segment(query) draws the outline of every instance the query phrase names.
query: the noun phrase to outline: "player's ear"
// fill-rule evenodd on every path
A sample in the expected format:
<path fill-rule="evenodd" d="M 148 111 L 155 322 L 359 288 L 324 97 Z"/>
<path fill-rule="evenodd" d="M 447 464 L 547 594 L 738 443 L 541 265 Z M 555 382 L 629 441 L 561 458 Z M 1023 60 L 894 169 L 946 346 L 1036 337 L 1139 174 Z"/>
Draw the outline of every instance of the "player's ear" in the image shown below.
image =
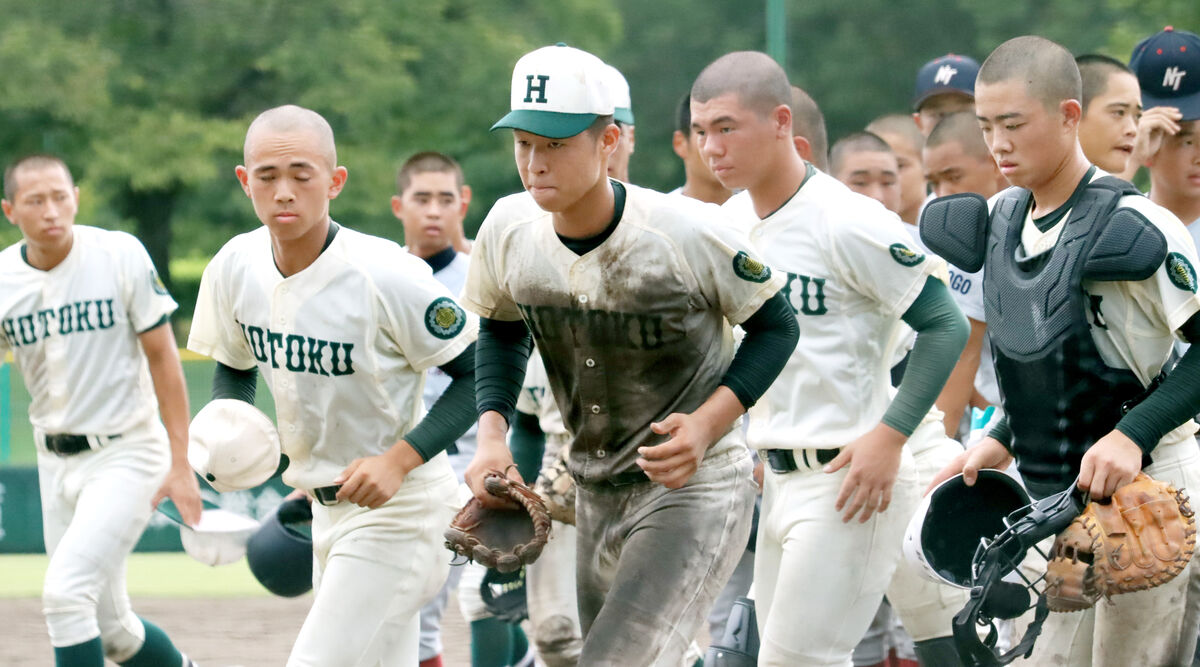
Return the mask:
<path fill-rule="evenodd" d="M 800 135 L 793 135 L 793 142 L 797 152 L 803 159 L 809 162 L 813 162 L 813 152 L 811 144 L 808 139 Z"/>
<path fill-rule="evenodd" d="M 1064 123 L 1064 127 L 1071 128 L 1077 128 L 1082 116 L 1082 108 L 1080 102 L 1074 99 L 1068 99 L 1059 102 L 1059 112 L 1063 115 Z"/>
<path fill-rule="evenodd" d="M 782 104 L 776 107 L 771 113 L 771 117 L 776 127 L 777 136 L 787 137 L 792 135 L 792 113 L 790 107 Z"/>
<path fill-rule="evenodd" d="M 331 182 L 328 192 L 328 198 L 333 199 L 338 196 L 346 183 L 348 178 L 348 170 L 343 166 L 338 166 L 333 170 Z"/>
<path fill-rule="evenodd" d="M 245 193 L 248 197 L 251 196 L 250 188 L 248 183 L 249 173 L 246 167 L 242 165 L 238 165 L 235 169 L 235 174 Z"/>
<path fill-rule="evenodd" d="M 469 185 L 465 184 L 461 186 L 460 193 L 461 205 L 460 216 L 465 217 L 472 197 L 472 191 Z"/>
<path fill-rule="evenodd" d="M 672 141 L 672 148 L 676 155 L 682 160 L 686 159 L 688 152 L 689 137 L 679 130 L 673 132 Z"/>
<path fill-rule="evenodd" d="M 402 219 L 401 213 L 403 208 L 402 199 L 398 194 L 391 197 L 391 209 L 394 216 L 398 219 Z"/>
<path fill-rule="evenodd" d="M 919 112 L 915 112 L 911 114 L 914 122 L 920 131 L 924 134 L 928 134 L 923 126 L 922 118 Z"/>
<path fill-rule="evenodd" d="M 605 128 L 601 136 L 601 141 L 603 148 L 607 155 L 611 155 L 615 150 L 619 143 L 621 134 L 620 128 L 614 123 L 609 123 Z"/>
<path fill-rule="evenodd" d="M 2 209 L 5 216 L 10 222 L 12 224 L 16 224 L 13 219 L 12 212 L 12 204 L 6 199 L 0 199 L 0 209 Z"/>

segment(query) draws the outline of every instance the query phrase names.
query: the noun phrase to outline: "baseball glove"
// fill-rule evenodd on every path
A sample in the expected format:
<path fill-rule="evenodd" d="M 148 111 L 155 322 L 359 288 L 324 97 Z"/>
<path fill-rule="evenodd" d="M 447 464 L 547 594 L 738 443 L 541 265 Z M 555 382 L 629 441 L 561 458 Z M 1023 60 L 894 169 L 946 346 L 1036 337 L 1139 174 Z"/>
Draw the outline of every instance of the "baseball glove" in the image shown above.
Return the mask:
<path fill-rule="evenodd" d="M 535 488 L 538 494 L 543 500 L 552 519 L 567 524 L 574 525 L 576 521 L 575 504 L 575 497 L 576 493 L 575 484 L 567 469 L 566 461 L 570 445 L 564 445 L 559 451 L 552 465 L 543 468 L 535 484 Z"/>
<path fill-rule="evenodd" d="M 1157 481 L 1140 472 L 1134 481 L 1119 488 L 1107 502 L 1092 501 L 1055 540 L 1046 575 L 1046 597 L 1049 608 L 1054 611 L 1076 611 L 1091 607 L 1101 597 L 1109 599 L 1112 595 L 1148 589 L 1170 581 L 1186 567 L 1193 554 L 1196 538 L 1194 514 L 1189 505 L 1187 495 L 1166 482 Z"/>
<path fill-rule="evenodd" d="M 508 479 L 502 472 L 492 471 L 485 476 L 484 485 L 487 492 L 496 497 L 513 501 L 518 509 L 499 509 L 485 508 L 476 498 L 472 498 L 458 513 L 444 533 L 447 548 L 462 556 L 503 573 L 513 572 L 537 559 L 548 539 L 551 521 L 542 499 L 524 484 Z"/>

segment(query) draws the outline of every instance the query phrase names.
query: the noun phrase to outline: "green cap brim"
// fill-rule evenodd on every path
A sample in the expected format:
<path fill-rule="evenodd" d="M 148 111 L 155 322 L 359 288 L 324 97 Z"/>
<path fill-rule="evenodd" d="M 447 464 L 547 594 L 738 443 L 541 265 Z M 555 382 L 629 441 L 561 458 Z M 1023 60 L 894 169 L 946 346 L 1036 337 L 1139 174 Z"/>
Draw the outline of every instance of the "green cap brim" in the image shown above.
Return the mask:
<path fill-rule="evenodd" d="M 634 116 L 631 108 L 617 108 L 614 110 L 613 119 L 627 125 L 635 125 Z"/>
<path fill-rule="evenodd" d="M 544 137 L 558 139 L 575 136 L 588 128 L 599 117 L 595 114 L 577 114 L 535 110 L 521 109 L 511 111 L 491 127 L 492 131 L 507 128 L 521 130 Z"/>

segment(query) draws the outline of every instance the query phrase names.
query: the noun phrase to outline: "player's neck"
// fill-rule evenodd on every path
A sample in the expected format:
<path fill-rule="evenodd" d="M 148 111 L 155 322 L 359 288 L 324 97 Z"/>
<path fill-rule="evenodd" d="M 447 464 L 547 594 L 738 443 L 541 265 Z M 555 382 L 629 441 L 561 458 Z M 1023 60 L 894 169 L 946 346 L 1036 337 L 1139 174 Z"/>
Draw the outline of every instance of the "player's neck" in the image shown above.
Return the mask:
<path fill-rule="evenodd" d="M 693 177 L 689 175 L 681 192 L 685 196 L 701 201 L 721 205 L 733 194 L 718 182 Z"/>
<path fill-rule="evenodd" d="M 792 148 L 789 141 L 787 153 L 780 156 L 773 169 L 767 170 L 768 176 L 756 184 L 748 188 L 756 214 L 760 219 L 765 218 L 779 209 L 798 192 L 807 175 L 807 165 Z"/>
<path fill-rule="evenodd" d="M 284 277 L 289 277 L 305 269 L 316 261 L 324 248 L 331 224 L 330 218 L 326 216 L 322 223 L 316 225 L 302 236 L 296 239 L 286 240 L 271 236 L 274 259 L 277 268 Z"/>
<path fill-rule="evenodd" d="M 918 204 L 903 210 L 899 214 L 899 216 L 903 222 L 912 225 L 916 225 L 918 220 L 921 207 L 919 201 Z"/>
<path fill-rule="evenodd" d="M 1042 217 L 1055 211 L 1068 201 L 1092 165 L 1085 157 L 1080 146 L 1077 142 L 1074 148 L 1055 169 L 1049 178 L 1030 187 L 1035 204 L 1032 214 L 1035 218 Z"/>
<path fill-rule="evenodd" d="M 1181 193 L 1173 192 L 1169 189 L 1156 183 L 1152 173 L 1149 197 L 1153 202 L 1167 209 L 1174 214 L 1186 225 L 1200 219 L 1200 197 L 1191 196 Z"/>
<path fill-rule="evenodd" d="M 562 211 L 554 212 L 552 216 L 555 232 L 567 238 L 584 239 L 600 234 L 612 223 L 615 207 L 615 200 L 611 184 L 606 176 L 600 180 L 573 204 Z"/>
<path fill-rule="evenodd" d="M 26 243 L 23 257 L 30 266 L 41 271 L 49 271 L 65 260 L 73 246 L 73 230 L 69 230 L 67 236 L 64 241 L 52 246 L 37 245 Z"/>

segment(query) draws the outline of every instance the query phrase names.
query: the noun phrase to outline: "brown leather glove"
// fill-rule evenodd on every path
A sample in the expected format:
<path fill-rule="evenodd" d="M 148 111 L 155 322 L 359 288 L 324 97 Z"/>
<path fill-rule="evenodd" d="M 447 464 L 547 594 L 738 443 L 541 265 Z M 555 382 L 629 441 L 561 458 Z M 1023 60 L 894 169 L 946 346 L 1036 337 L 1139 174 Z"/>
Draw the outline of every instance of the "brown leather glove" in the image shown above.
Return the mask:
<path fill-rule="evenodd" d="M 499 509 L 485 508 L 476 498 L 472 498 L 458 513 L 444 533 L 447 548 L 462 556 L 503 573 L 512 572 L 536 560 L 548 540 L 551 522 L 549 514 L 541 498 L 524 484 L 509 479 L 501 472 L 491 470 L 483 481 L 487 492 L 494 496 L 512 501 L 518 509 Z"/>
<path fill-rule="evenodd" d="M 1148 589 L 1170 581 L 1186 567 L 1194 551 L 1196 539 L 1194 514 L 1183 491 L 1139 473 L 1134 481 L 1119 488 L 1107 502 L 1092 501 L 1056 539 L 1046 573 L 1046 597 L 1049 608 L 1054 611 L 1075 611 L 1089 608 L 1101 597 L 1107 599 L 1116 594 Z"/>

